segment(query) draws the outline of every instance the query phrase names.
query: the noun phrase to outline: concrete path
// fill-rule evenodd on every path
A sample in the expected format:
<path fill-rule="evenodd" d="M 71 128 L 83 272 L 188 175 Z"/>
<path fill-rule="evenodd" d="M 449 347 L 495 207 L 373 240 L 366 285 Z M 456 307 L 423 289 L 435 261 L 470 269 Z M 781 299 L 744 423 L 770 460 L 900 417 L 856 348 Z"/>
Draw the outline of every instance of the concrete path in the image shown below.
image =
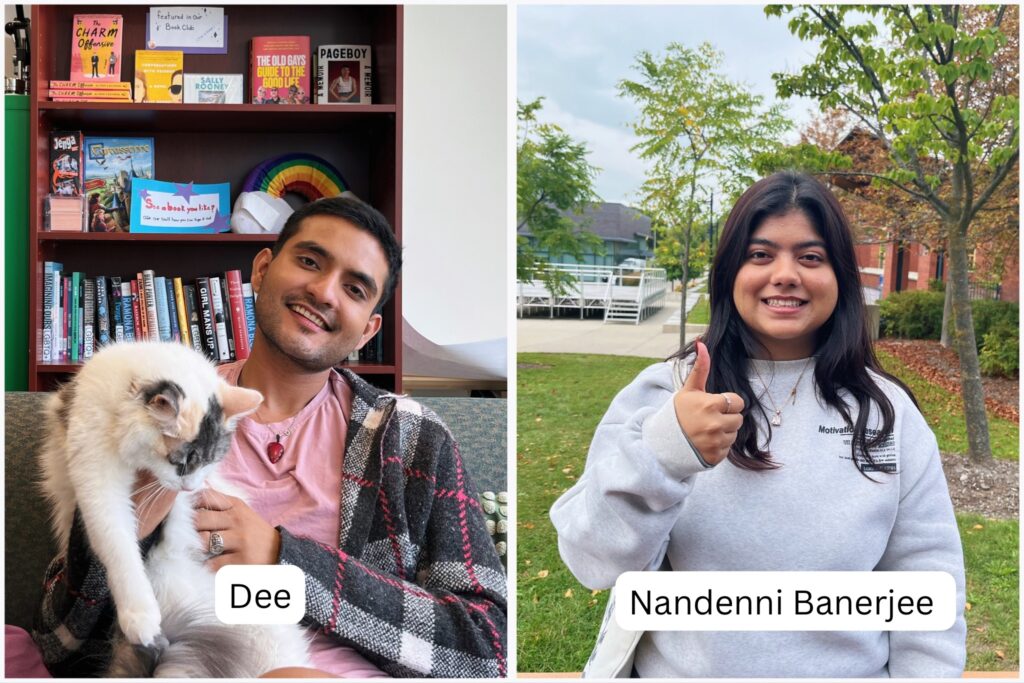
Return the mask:
<path fill-rule="evenodd" d="M 529 317 L 517 320 L 517 340 L 516 347 L 518 352 L 581 353 L 635 356 L 664 359 L 679 348 L 679 332 L 666 333 L 662 331 L 663 325 L 674 313 L 678 320 L 680 299 L 680 292 L 671 292 L 663 309 L 638 325 L 627 323 L 604 323 L 601 319 L 587 320 L 564 318 Z M 701 330 L 688 326 L 687 342 Z"/>

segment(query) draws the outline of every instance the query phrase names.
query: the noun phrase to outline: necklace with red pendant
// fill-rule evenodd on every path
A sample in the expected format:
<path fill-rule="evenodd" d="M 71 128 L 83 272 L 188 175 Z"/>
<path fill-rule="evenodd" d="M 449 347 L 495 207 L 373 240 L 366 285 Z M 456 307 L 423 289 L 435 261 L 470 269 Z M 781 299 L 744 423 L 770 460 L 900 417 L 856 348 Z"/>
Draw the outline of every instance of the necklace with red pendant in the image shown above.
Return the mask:
<path fill-rule="evenodd" d="M 282 433 L 275 433 L 275 441 L 269 442 L 266 446 L 266 455 L 271 464 L 275 464 L 281 460 L 285 452 L 285 448 L 282 442 L 282 439 L 289 437 L 291 433 L 297 414 L 291 421 L 286 431 Z"/>

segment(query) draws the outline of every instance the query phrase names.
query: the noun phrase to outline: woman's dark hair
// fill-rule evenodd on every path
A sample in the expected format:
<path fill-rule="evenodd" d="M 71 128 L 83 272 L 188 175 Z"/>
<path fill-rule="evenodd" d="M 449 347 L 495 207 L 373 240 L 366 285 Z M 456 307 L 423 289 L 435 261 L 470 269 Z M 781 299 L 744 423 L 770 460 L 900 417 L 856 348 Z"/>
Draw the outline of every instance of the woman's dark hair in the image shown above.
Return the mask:
<path fill-rule="evenodd" d="M 771 439 L 771 425 L 748 380 L 749 359 L 766 350 L 740 317 L 733 300 L 733 286 L 738 272 L 745 262 L 752 235 L 766 219 L 798 211 L 808 218 L 818 236 L 825 242 L 827 254 L 837 282 L 838 298 L 834 312 L 816 333 L 814 377 L 818 396 L 839 413 L 853 431 L 851 447 L 854 464 L 864 473 L 866 465 L 875 465 L 869 449 L 883 443 L 892 431 L 895 419 L 893 405 L 872 378 L 869 370 L 894 382 L 917 404 L 909 387 L 882 369 L 874 353 L 868 331 L 860 278 L 849 224 L 839 202 L 825 186 L 810 176 L 790 171 L 776 173 L 755 183 L 742 194 L 730 213 L 721 236 L 710 277 L 710 324 L 702 338 L 712 359 L 727 359 L 727 362 L 713 362 L 706 387 L 708 392 L 732 391 L 740 395 L 748 407 L 728 458 L 737 466 L 752 471 L 778 468 L 767 449 Z M 867 436 L 867 422 L 872 402 L 879 408 L 883 419 L 882 430 Z M 768 434 L 764 449 L 758 442 L 754 411 L 759 410 Z M 856 420 L 839 394 L 844 389 L 858 405 Z M 681 358 L 697 352 L 692 341 L 672 357 Z"/>

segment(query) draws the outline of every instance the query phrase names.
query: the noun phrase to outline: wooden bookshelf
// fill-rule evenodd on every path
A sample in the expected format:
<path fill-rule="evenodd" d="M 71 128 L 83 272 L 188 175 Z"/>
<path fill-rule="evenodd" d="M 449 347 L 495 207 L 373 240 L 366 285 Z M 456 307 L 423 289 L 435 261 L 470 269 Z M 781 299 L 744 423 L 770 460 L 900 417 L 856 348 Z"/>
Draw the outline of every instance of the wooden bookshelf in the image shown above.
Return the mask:
<path fill-rule="evenodd" d="M 43 262 L 60 261 L 68 272 L 125 277 L 147 268 L 160 275 L 191 280 L 237 268 L 248 282 L 255 253 L 274 242 L 275 236 L 226 233 L 215 235 L 171 235 L 44 232 L 43 203 L 48 190 L 49 159 L 48 140 L 52 130 L 81 130 L 84 135 L 153 136 L 155 178 L 172 182 L 230 183 L 233 204 L 250 169 L 269 157 L 303 151 L 321 156 L 337 167 L 353 192 L 385 214 L 401 242 L 402 108 L 402 6 L 307 6 L 282 4 L 254 6 L 226 5 L 228 54 L 185 54 L 185 73 L 243 73 L 248 101 L 250 37 L 261 35 L 309 35 L 312 51 L 320 44 L 371 44 L 373 51 L 374 104 L 342 106 L 314 105 L 228 105 L 100 103 L 55 103 L 44 98 L 50 79 L 69 79 L 72 20 L 74 13 L 121 14 L 124 18 L 120 79 L 130 82 L 133 78 L 135 50 L 144 48 L 146 14 L 150 6 L 36 5 L 32 8 L 31 40 L 34 56 L 31 93 L 29 249 L 30 253 L 29 330 L 33 331 L 28 364 L 30 390 L 50 390 L 76 370 L 74 364 L 40 364 Z M 402 387 L 401 287 L 383 310 L 383 363 L 344 364 L 378 386 L 400 392 Z"/>

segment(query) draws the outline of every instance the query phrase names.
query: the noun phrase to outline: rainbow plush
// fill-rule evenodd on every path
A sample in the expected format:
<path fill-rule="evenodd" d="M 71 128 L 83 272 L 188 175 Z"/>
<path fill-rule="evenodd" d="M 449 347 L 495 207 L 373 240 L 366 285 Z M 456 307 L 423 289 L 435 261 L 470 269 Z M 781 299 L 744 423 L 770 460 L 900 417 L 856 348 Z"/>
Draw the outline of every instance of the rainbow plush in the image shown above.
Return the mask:
<path fill-rule="evenodd" d="M 258 191 L 267 193 L 274 197 L 283 198 L 286 193 L 296 193 L 311 202 L 321 198 L 338 196 L 348 192 L 348 186 L 337 169 L 324 159 L 308 153 L 296 153 L 279 156 L 263 161 L 250 172 L 243 183 L 242 192 Z"/>

